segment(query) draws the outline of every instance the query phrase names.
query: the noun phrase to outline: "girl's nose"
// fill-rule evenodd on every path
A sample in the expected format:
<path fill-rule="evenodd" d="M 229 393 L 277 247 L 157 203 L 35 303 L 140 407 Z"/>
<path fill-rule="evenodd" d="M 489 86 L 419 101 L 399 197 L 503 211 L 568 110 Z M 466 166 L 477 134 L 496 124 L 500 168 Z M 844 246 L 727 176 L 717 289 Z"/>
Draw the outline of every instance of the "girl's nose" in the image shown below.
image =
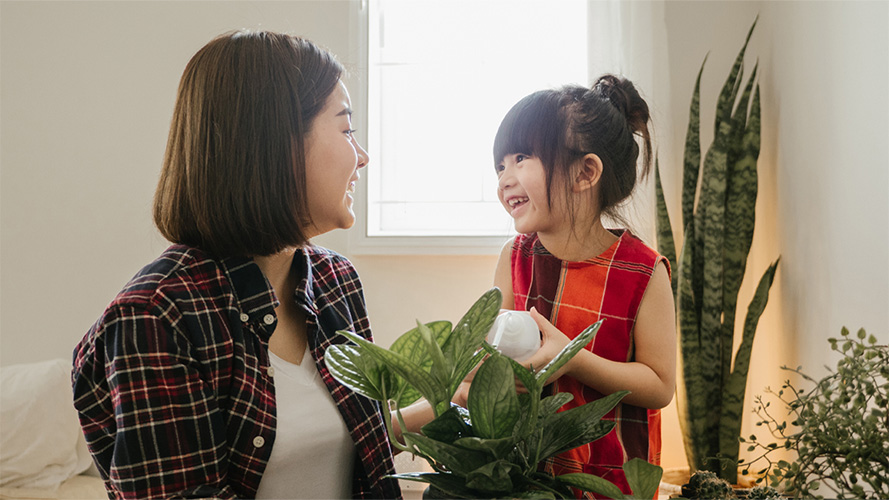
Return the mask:
<path fill-rule="evenodd" d="M 504 169 L 500 174 L 498 181 L 498 186 L 501 191 L 512 186 L 513 184 L 513 178 L 511 174 L 508 169 Z"/>

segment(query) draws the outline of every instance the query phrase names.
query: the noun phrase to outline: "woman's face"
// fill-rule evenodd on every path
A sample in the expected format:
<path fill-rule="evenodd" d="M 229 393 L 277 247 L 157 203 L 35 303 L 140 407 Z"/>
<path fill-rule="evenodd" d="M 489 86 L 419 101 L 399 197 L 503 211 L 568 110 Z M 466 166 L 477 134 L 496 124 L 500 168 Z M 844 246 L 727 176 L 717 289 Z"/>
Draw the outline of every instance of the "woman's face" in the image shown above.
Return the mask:
<path fill-rule="evenodd" d="M 366 151 L 356 142 L 351 124 L 351 100 L 345 86 L 341 80 L 328 98 L 324 108 L 314 120 L 306 138 L 306 187 L 309 210 L 312 222 L 311 226 L 306 229 L 308 237 L 316 236 L 338 228 L 346 229 L 354 225 L 353 198 L 356 183 L 360 176 L 358 170 L 367 165 L 369 158 Z"/>

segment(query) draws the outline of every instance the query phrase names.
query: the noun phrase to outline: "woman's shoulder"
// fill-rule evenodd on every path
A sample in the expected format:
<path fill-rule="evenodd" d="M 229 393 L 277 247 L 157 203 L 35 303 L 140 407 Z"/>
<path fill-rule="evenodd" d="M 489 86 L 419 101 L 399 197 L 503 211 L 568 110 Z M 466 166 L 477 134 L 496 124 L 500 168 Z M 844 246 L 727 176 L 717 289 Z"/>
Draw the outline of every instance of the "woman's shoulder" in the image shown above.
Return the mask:
<path fill-rule="evenodd" d="M 218 287 L 224 279 L 224 271 L 219 261 L 200 249 L 183 245 L 172 245 L 159 256 L 136 273 L 112 301 L 111 306 L 119 306 L 124 305 L 149 307 L 163 301 L 171 301 L 181 295 L 191 296 L 202 291 L 210 292 Z"/>

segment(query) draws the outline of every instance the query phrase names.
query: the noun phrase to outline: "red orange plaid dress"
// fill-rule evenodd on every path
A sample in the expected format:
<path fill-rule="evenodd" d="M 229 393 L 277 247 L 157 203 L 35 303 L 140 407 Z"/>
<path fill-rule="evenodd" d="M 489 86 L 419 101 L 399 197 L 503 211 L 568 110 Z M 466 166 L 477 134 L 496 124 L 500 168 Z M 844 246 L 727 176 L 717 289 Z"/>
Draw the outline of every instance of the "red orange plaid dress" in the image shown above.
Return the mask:
<path fill-rule="evenodd" d="M 511 259 L 512 281 L 516 310 L 529 310 L 533 306 L 571 339 L 577 336 L 581 331 L 601 318 L 605 320 L 597 335 L 586 348 L 599 356 L 615 361 L 628 362 L 634 359 L 633 335 L 635 319 L 645 290 L 658 263 L 668 261 L 627 231 L 613 231 L 620 239 L 598 257 L 582 262 L 563 261 L 550 254 L 540 242 L 536 234 L 518 235 L 513 245 Z M 637 457 L 659 465 L 661 447 L 660 410 L 651 410 L 627 404 L 620 404 L 604 417 L 617 422 L 614 430 L 600 439 L 557 456 L 546 465 L 546 471 L 557 475 L 573 472 L 585 472 L 605 478 L 619 486 L 626 494 L 630 493 L 622 468 L 623 463 Z M 571 393 L 575 398 L 563 407 L 563 411 L 600 398 L 602 394 L 569 376 L 563 376 L 553 384 L 554 391 Z"/>

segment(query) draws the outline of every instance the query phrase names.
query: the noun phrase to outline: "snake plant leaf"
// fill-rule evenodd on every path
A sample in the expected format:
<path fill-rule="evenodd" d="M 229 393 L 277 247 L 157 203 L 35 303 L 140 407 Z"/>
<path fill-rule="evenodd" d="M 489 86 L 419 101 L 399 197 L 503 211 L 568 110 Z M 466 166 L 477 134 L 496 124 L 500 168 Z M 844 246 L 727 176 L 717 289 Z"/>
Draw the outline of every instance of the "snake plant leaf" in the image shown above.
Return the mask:
<path fill-rule="evenodd" d="M 734 337 L 738 295 L 746 269 L 747 259 L 752 242 L 755 222 L 755 207 L 757 196 L 757 171 L 756 166 L 760 149 L 760 132 L 758 86 L 750 106 L 750 119 L 747 121 L 747 109 L 758 66 L 755 65 L 732 121 L 732 136 L 727 165 L 726 219 L 724 248 L 723 337 L 727 339 Z"/>
<path fill-rule="evenodd" d="M 582 349 L 591 342 L 601 326 L 604 319 L 601 319 L 594 324 L 589 326 L 568 343 L 555 357 L 536 374 L 536 379 L 540 382 L 544 383 L 575 355 Z"/>
<path fill-rule="evenodd" d="M 663 472 L 662 468 L 656 465 L 651 464 L 640 458 L 635 458 L 622 465 L 623 469 L 632 493 L 632 498 L 650 499 L 655 497 Z"/>
<path fill-rule="evenodd" d="M 497 460 L 488 463 L 474 471 L 470 472 L 467 476 L 466 486 L 483 492 L 498 493 L 502 492 L 507 493 L 513 489 L 513 483 L 511 477 L 511 473 L 517 469 L 517 466 L 505 460 Z"/>
<path fill-rule="evenodd" d="M 467 398 L 467 403 L 472 419 L 472 425 L 475 432 L 479 437 L 497 439 L 511 435 L 520 416 L 520 412 L 513 373 L 506 358 L 499 354 L 494 354 L 483 363 L 476 374 L 470 387 Z"/>
<path fill-rule="evenodd" d="M 701 166 L 700 131 L 700 83 L 707 57 L 705 56 L 697 77 L 690 107 L 689 118 L 685 145 L 683 175 L 682 173 L 683 185 L 681 198 L 682 216 L 682 226 L 687 227 L 692 221 L 699 174 Z"/>
<path fill-rule="evenodd" d="M 723 123 L 730 120 L 737 94 L 740 87 L 744 56 L 753 32 L 758 20 L 758 15 L 754 20 L 749 30 L 744 43 L 737 57 L 720 93 L 717 103 L 717 109 L 714 130 L 720 130 Z"/>
<path fill-rule="evenodd" d="M 760 280 L 751 302 L 748 307 L 744 325 L 743 335 L 736 354 L 734 368 L 724 388 L 722 413 L 720 421 L 720 451 L 723 456 L 737 457 L 740 444 L 738 437 L 740 433 L 743 414 L 743 406 L 746 390 L 746 384 L 752 351 L 753 342 L 758 321 L 765 308 L 768 301 L 770 288 L 773 282 L 780 258 L 767 269 Z M 728 473 L 737 473 L 737 469 Z"/>
<path fill-rule="evenodd" d="M 713 382 L 706 379 L 702 365 L 704 361 L 703 352 L 703 340 L 700 334 L 700 318 L 693 288 L 693 259 L 695 235 L 694 224 L 690 223 L 685 230 L 685 241 L 680 256 L 679 271 L 681 275 L 678 291 L 680 362 L 683 376 L 680 381 L 678 404 L 686 454 L 691 467 L 697 471 L 699 461 L 708 455 L 709 451 L 701 439 L 695 439 L 695 436 L 705 436 L 706 422 L 710 413 L 705 395 L 701 388 Z"/>
<path fill-rule="evenodd" d="M 379 346 L 347 331 L 339 331 L 361 347 L 364 354 L 372 356 L 380 363 L 386 366 L 404 379 L 415 388 L 431 403 L 442 401 L 447 397 L 443 388 L 437 384 L 431 374 L 425 371 L 418 365 L 412 362 L 402 355 Z"/>
<path fill-rule="evenodd" d="M 584 473 L 570 473 L 557 476 L 558 481 L 569 486 L 617 500 L 625 498 L 623 492 L 614 484 L 598 476 Z M 653 498 L 653 494 L 651 497 L 637 497 L 640 498 Z"/>
<path fill-rule="evenodd" d="M 656 219 L 657 241 L 659 253 L 667 259 L 671 270 L 673 271 L 671 284 L 674 298 L 676 296 L 678 281 L 678 273 L 675 272 L 677 268 L 675 244 L 674 241 L 672 228 L 668 211 L 664 197 L 659 166 L 659 161 L 656 157 L 655 162 L 655 176 L 656 208 L 657 214 Z"/>
<path fill-rule="evenodd" d="M 461 438 L 473 436 L 472 428 L 467 422 L 468 417 L 464 415 L 465 409 L 456 406 L 452 406 L 448 410 L 424 425 L 421 429 L 422 434 L 436 440 L 451 444 Z"/>
<path fill-rule="evenodd" d="M 385 382 L 384 378 L 390 377 L 388 386 L 393 390 L 397 390 L 392 376 L 384 366 L 378 363 L 376 359 L 369 356 L 363 356 L 354 346 L 346 345 L 333 345 L 326 351 L 324 359 L 328 370 L 336 379 L 357 393 L 374 400 L 381 401 L 386 401 L 388 395 L 384 393 Z"/>
<path fill-rule="evenodd" d="M 489 458 L 486 453 L 479 451 L 472 451 L 449 444 L 437 441 L 421 434 L 405 432 L 403 437 L 407 445 L 415 447 L 422 454 L 445 466 L 448 470 L 463 477 L 489 462 Z"/>

